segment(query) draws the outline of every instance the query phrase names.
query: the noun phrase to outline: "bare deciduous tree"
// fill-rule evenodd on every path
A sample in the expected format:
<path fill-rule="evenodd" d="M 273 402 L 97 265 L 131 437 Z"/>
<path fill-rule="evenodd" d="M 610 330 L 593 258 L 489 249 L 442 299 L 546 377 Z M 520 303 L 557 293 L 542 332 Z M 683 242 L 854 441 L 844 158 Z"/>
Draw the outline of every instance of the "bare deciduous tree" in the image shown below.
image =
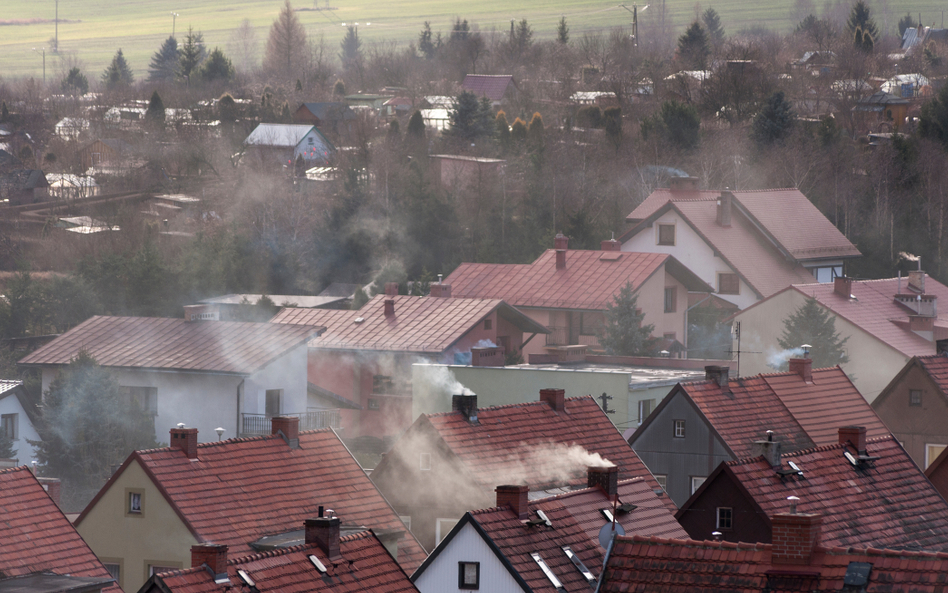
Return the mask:
<path fill-rule="evenodd" d="M 283 79 L 296 79 L 306 63 L 308 52 L 305 30 L 294 11 L 289 0 L 285 0 L 285 4 L 271 27 L 267 43 L 264 64 L 265 69 L 273 75 Z"/>

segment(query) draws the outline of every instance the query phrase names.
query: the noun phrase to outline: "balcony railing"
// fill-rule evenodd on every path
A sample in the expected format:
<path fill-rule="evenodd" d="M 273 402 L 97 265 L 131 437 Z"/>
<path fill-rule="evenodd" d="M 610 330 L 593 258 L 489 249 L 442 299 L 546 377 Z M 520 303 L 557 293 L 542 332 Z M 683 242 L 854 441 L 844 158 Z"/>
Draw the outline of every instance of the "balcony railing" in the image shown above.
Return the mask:
<path fill-rule="evenodd" d="M 560 346 L 568 344 L 569 332 L 569 328 L 564 326 L 549 326 L 551 333 L 547 334 L 545 344 L 548 346 Z"/>
<path fill-rule="evenodd" d="M 311 411 L 300 413 L 286 413 L 281 416 L 299 417 L 300 421 L 299 431 L 319 429 L 330 427 L 339 428 L 341 423 L 340 411 L 336 409 L 328 409 L 330 410 Z M 241 427 L 240 436 L 258 436 L 271 434 L 271 417 L 264 414 L 253 414 L 243 413 Z"/>

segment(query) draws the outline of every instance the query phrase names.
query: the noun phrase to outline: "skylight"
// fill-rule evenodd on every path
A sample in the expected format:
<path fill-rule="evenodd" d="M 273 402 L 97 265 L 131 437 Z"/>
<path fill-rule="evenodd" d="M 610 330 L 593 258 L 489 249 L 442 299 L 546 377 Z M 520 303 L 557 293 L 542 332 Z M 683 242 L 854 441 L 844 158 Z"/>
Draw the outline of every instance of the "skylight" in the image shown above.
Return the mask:
<path fill-rule="evenodd" d="M 610 509 L 601 509 L 600 511 L 601 513 L 609 523 L 614 522 L 614 517 Z"/>
<path fill-rule="evenodd" d="M 538 553 L 531 553 L 531 556 L 541 569 L 556 589 L 562 589 L 563 585 L 547 564 Z"/>
<path fill-rule="evenodd" d="M 326 567 L 323 564 L 315 555 L 309 555 L 308 558 L 318 571 L 322 573 L 326 573 L 327 571 Z"/>
<path fill-rule="evenodd" d="M 594 575 L 588 570 L 576 554 L 571 550 L 570 546 L 564 546 L 562 549 L 566 555 L 581 573 L 588 583 L 592 583 L 596 580 Z"/>
<path fill-rule="evenodd" d="M 536 512 L 539 518 L 543 520 L 546 526 L 551 527 L 552 527 L 552 523 L 544 512 L 544 511 L 538 509 Z"/>
<path fill-rule="evenodd" d="M 240 578 L 247 586 L 251 587 L 255 587 L 255 583 L 248 573 L 242 569 L 237 569 L 237 573 Z"/>

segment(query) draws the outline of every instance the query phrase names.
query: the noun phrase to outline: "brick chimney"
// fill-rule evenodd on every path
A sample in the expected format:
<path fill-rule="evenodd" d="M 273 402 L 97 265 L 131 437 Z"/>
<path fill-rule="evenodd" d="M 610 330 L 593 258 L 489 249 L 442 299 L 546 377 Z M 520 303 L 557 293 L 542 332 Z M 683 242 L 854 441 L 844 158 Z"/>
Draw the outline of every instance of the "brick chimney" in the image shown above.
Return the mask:
<path fill-rule="evenodd" d="M 599 487 L 610 499 L 616 497 L 618 490 L 618 476 L 619 472 L 617 466 L 605 467 L 597 467 L 591 466 L 587 468 L 587 487 Z"/>
<path fill-rule="evenodd" d="M 848 277 L 842 276 L 834 278 L 834 293 L 844 298 L 849 299 L 852 297 L 852 278 Z"/>
<path fill-rule="evenodd" d="M 271 435 L 275 435 L 279 434 L 284 440 L 290 448 L 299 449 L 299 418 L 292 416 L 276 416 L 271 418 Z"/>
<path fill-rule="evenodd" d="M 185 452 L 188 459 L 197 459 L 198 428 L 172 428 L 170 431 L 170 447 L 179 449 Z"/>
<path fill-rule="evenodd" d="M 391 298 L 387 298 L 383 300 L 384 309 L 384 313 L 385 317 L 391 317 L 395 316 L 395 300 Z"/>
<path fill-rule="evenodd" d="M 810 564 L 815 548 L 820 543 L 821 515 L 817 514 L 787 513 L 779 513 L 771 517 L 772 565 L 806 565 Z"/>
<path fill-rule="evenodd" d="M 555 412 L 563 412 L 565 408 L 565 389 L 540 389 L 540 401 L 548 403 Z"/>
<path fill-rule="evenodd" d="M 340 551 L 340 519 L 337 517 L 320 517 L 307 519 L 304 522 L 305 543 L 309 545 L 315 545 L 321 549 L 331 561 L 337 561 L 342 559 Z"/>
<path fill-rule="evenodd" d="M 222 581 L 227 579 L 227 556 L 228 546 L 219 544 L 196 544 L 191 547 L 191 567 L 194 568 L 204 566 L 212 575 L 215 581 Z"/>
<path fill-rule="evenodd" d="M 713 381 L 723 389 L 728 389 L 729 375 L 729 367 L 713 365 L 709 365 L 705 367 L 707 381 Z"/>
<path fill-rule="evenodd" d="M 49 496 L 58 507 L 60 505 L 61 497 L 61 482 L 59 478 L 51 478 L 39 477 L 38 480 L 46 491 Z"/>
<path fill-rule="evenodd" d="M 930 333 L 934 331 L 934 323 L 935 317 L 926 315 L 909 315 L 909 326 L 911 331 L 916 332 L 926 332 Z"/>
<path fill-rule="evenodd" d="M 908 287 L 920 293 L 925 293 L 925 272 L 921 270 L 913 270 L 908 272 Z"/>
<path fill-rule="evenodd" d="M 566 252 L 568 249 L 568 238 L 559 232 L 554 239 L 554 248 L 556 251 L 556 269 L 566 269 Z"/>
<path fill-rule="evenodd" d="M 798 374 L 807 384 L 812 384 L 812 359 L 805 353 L 803 358 L 791 358 L 789 361 L 789 372 Z"/>
<path fill-rule="evenodd" d="M 717 201 L 717 224 L 723 227 L 731 227 L 732 202 L 734 198 L 733 194 L 729 191 L 725 190 L 721 194 Z"/>
<path fill-rule="evenodd" d="M 435 283 L 430 284 L 429 296 L 437 298 L 451 298 L 451 284 Z"/>
<path fill-rule="evenodd" d="M 866 454 L 866 440 L 867 438 L 866 427 L 862 426 L 845 426 L 838 429 L 838 443 L 844 445 L 848 443 L 855 448 L 860 455 Z"/>
<path fill-rule="evenodd" d="M 384 286 L 384 294 L 387 296 L 397 296 L 398 294 L 399 285 L 398 282 L 386 282 Z"/>
<path fill-rule="evenodd" d="M 613 238 L 609 240 L 605 240 L 601 242 L 601 250 L 610 252 L 614 251 L 617 252 L 621 250 L 621 243 Z"/>
<path fill-rule="evenodd" d="M 672 192 L 679 191 L 698 191 L 698 179 L 694 177 L 671 177 L 669 181 L 669 187 Z"/>
<path fill-rule="evenodd" d="M 186 322 L 205 321 L 220 321 L 220 312 L 219 307 L 215 304 L 201 304 L 199 305 L 188 305 L 183 307 L 184 311 L 184 318 Z"/>
<path fill-rule="evenodd" d="M 754 441 L 754 450 L 757 456 L 763 456 L 773 469 L 777 469 L 781 467 L 781 445 L 779 441 L 773 441 L 773 431 L 767 431 L 767 440 Z"/>
<path fill-rule="evenodd" d="M 452 395 L 452 411 L 459 412 L 472 424 L 477 422 L 477 397 L 474 393 L 470 395 Z"/>
<path fill-rule="evenodd" d="M 509 506 L 517 516 L 519 520 L 527 520 L 529 516 L 528 496 L 529 488 L 527 485 L 500 485 L 495 488 L 496 496 L 496 507 L 502 507 Z"/>

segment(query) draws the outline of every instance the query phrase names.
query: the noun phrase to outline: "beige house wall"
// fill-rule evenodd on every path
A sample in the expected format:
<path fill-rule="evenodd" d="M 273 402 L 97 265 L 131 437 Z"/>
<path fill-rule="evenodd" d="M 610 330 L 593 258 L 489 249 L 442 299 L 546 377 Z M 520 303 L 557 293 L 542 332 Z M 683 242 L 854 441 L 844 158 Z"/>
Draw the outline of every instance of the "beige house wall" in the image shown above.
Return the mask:
<path fill-rule="evenodd" d="M 103 563 L 121 564 L 120 584 L 126 592 L 138 591 L 148 578 L 150 565 L 190 568 L 190 549 L 197 541 L 137 461 L 133 460 L 77 526 L 78 532 Z M 142 512 L 138 514 L 128 513 L 128 491 L 140 492 Z"/>
<path fill-rule="evenodd" d="M 775 372 L 775 368 L 768 364 L 768 360 L 777 356 L 782 350 L 778 341 L 784 330 L 784 322 L 787 317 L 804 305 L 807 297 L 795 289 L 787 289 L 759 304 L 738 314 L 733 321 L 741 323 L 740 364 L 740 376 L 749 376 L 761 373 Z M 848 338 L 844 349 L 850 361 L 840 365 L 853 381 L 856 387 L 868 402 L 872 402 L 905 365 L 909 358 L 843 318 L 835 316 L 835 328 L 841 339 Z M 733 349 L 738 349 L 736 340 Z M 936 347 L 932 344 L 932 354 Z"/>

